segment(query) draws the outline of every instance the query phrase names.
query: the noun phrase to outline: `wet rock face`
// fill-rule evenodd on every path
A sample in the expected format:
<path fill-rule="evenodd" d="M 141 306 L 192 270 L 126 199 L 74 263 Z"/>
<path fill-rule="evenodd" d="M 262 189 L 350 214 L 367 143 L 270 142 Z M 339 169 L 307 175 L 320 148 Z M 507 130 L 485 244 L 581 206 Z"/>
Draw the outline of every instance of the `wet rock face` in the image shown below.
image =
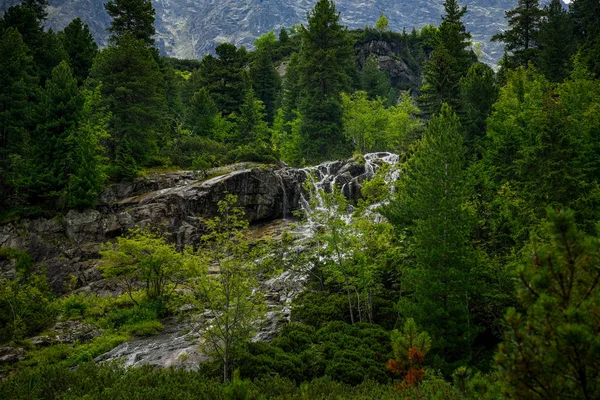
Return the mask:
<path fill-rule="evenodd" d="M 215 169 L 209 173 L 222 174 L 207 180 L 200 180 L 197 173 L 190 171 L 162 174 L 108 186 L 100 197 L 98 208 L 83 210 L 71 210 L 54 218 L 25 220 L 0 226 L 0 247 L 10 247 L 28 252 L 35 263 L 45 267 L 50 281 L 57 292 L 64 291 L 64 283 L 72 280 L 74 275 L 80 287 L 99 281 L 101 277 L 96 268 L 102 243 L 119 236 L 136 227 L 152 227 L 167 233 L 169 238 L 180 248 L 197 245 L 201 236 L 205 233 L 205 220 L 218 215 L 218 203 L 229 193 L 237 195 L 239 207 L 243 207 L 250 222 L 267 221 L 289 216 L 298 208 L 303 194 L 303 183 L 311 173 L 316 176 L 326 191 L 336 184 L 343 188 L 348 197 L 355 199 L 359 196 L 360 183 L 368 176 L 365 166 L 353 160 L 341 160 L 303 169 L 290 168 L 282 164 L 275 167 L 259 166 L 252 164 L 241 164 L 225 169 Z M 97 287 L 100 292 L 105 291 L 104 287 Z"/>

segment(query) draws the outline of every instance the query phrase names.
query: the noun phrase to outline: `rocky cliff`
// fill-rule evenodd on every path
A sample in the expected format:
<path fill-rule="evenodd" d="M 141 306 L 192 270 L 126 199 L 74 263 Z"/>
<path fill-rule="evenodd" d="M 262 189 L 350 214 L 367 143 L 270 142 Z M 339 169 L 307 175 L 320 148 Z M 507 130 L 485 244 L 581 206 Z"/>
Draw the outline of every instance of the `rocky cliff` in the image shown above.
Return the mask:
<path fill-rule="evenodd" d="M 358 197 L 360 184 L 372 171 L 355 161 L 347 160 L 327 163 L 309 169 L 297 169 L 284 167 L 241 165 L 210 171 L 213 174 L 221 174 L 210 179 L 199 179 L 196 173 L 189 171 L 161 174 L 127 183 L 121 183 L 110 186 L 102 193 L 98 207 L 81 211 L 72 210 L 52 218 L 26 219 L 0 226 L 0 247 L 7 247 L 27 251 L 37 265 L 45 267 L 49 278 L 56 292 L 63 290 L 64 283 L 76 277 L 78 286 L 90 286 L 91 290 L 99 292 L 106 290 L 96 267 L 98 262 L 98 251 L 103 243 L 122 234 L 135 227 L 151 227 L 161 230 L 179 247 L 197 245 L 200 237 L 205 231 L 205 220 L 218 214 L 217 204 L 228 192 L 238 196 L 238 205 L 244 208 L 248 219 L 252 222 L 268 221 L 288 216 L 299 207 L 304 182 L 308 174 L 316 173 L 320 181 L 328 188 L 335 182 L 344 187 L 345 193 L 351 197 Z M 14 267 L 0 260 L 0 278 L 14 276 Z"/>
<path fill-rule="evenodd" d="M 248 0 L 244 1 L 230 0 L 153 0 L 156 13 L 157 43 L 163 53 L 177 58 L 200 58 L 222 42 L 230 42 L 239 45 L 251 46 L 255 38 L 273 29 L 306 22 L 306 13 L 314 6 L 315 0 Z M 374 24 L 381 13 L 388 15 L 391 30 L 401 31 L 404 27 L 408 30 L 430 24 L 438 25 L 443 11 L 442 0 L 405 0 L 400 2 L 392 0 L 372 0 L 368 1 L 336 0 L 343 23 L 354 29 Z M 505 28 L 504 11 L 515 7 L 517 0 L 463 0 L 469 11 L 465 19 L 467 27 L 473 34 L 473 40 L 483 44 L 483 60 L 494 63 L 502 56 L 502 44 L 488 42 L 491 36 Z M 64 28 L 73 18 L 80 17 L 90 26 L 98 43 L 105 46 L 107 35 L 105 29 L 110 21 L 103 7 L 106 0 L 50 0 L 48 25 L 56 30 Z M 0 0 L 0 13 L 19 1 L 15 0 Z"/>

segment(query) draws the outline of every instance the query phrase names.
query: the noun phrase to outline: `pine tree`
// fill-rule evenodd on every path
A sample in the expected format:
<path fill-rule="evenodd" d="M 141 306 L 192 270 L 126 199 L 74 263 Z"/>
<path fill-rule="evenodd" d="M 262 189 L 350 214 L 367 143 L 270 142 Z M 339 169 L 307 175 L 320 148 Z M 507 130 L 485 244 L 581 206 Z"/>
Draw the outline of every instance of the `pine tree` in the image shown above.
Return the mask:
<path fill-rule="evenodd" d="M 62 61 L 52 72 L 51 78 L 47 81 L 38 106 L 39 123 L 32 135 L 30 157 L 35 168 L 29 172 L 33 175 L 27 179 L 33 185 L 28 188 L 31 192 L 31 197 L 34 202 L 45 198 L 50 201 L 49 206 L 58 206 L 54 201 L 61 196 L 68 182 L 68 167 L 69 153 L 68 138 L 76 127 L 79 116 L 83 103 L 83 99 L 71 70 L 66 61 Z"/>
<path fill-rule="evenodd" d="M 467 31 L 462 19 L 467 12 L 467 7 L 460 7 L 457 0 L 446 0 L 444 3 L 445 16 L 442 16 L 442 21 L 439 27 L 438 36 L 439 40 L 436 47 L 444 47 L 457 62 L 458 73 L 461 77 L 466 75 L 469 68 L 473 61 L 471 53 L 466 49 L 470 46 L 471 34 Z"/>
<path fill-rule="evenodd" d="M 243 103 L 247 86 L 247 75 L 245 69 L 247 61 L 248 55 L 244 47 L 237 49 L 234 44 L 224 43 L 216 47 L 215 51 L 218 58 L 208 55 L 203 58 L 199 74 L 199 82 L 202 87 L 206 88 L 220 111 L 226 116 L 238 111 Z"/>
<path fill-rule="evenodd" d="M 575 33 L 578 41 L 580 57 L 587 67 L 596 77 L 600 77 L 600 2 L 597 0 L 573 0 L 570 5 L 569 10 L 575 25 Z"/>
<path fill-rule="evenodd" d="M 429 117 L 440 112 L 443 103 L 447 103 L 457 113 L 462 113 L 460 98 L 460 79 L 466 75 L 473 60 L 471 54 L 466 50 L 470 43 L 470 33 L 466 31 L 462 18 L 467 10 L 465 6 L 461 8 L 456 0 L 445 0 L 444 6 L 446 13 L 442 18 L 435 47 L 430 60 L 425 64 L 423 85 L 421 89 L 422 95 L 419 99 L 419 103 L 425 116 Z"/>
<path fill-rule="evenodd" d="M 460 100 L 460 73 L 456 59 L 443 47 L 439 47 L 433 51 L 430 61 L 426 62 L 425 67 L 423 83 L 421 90 L 421 95 L 418 99 L 419 105 L 424 115 L 428 117 L 432 116 L 440 112 L 443 104 L 446 103 L 455 110 L 460 110 L 461 105 Z"/>
<path fill-rule="evenodd" d="M 470 153 L 478 152 L 477 148 L 481 139 L 485 136 L 486 130 L 486 121 L 492 110 L 493 105 L 496 101 L 498 97 L 498 88 L 496 84 L 493 70 L 484 63 L 476 63 L 470 68 L 466 77 L 462 78 L 460 82 L 462 107 L 464 112 L 462 120 L 464 129 L 464 142 L 468 146 Z"/>
<path fill-rule="evenodd" d="M 80 18 L 76 18 L 68 25 L 64 29 L 60 36 L 63 46 L 69 57 L 69 63 L 73 71 L 74 76 L 76 77 L 81 86 L 89 74 L 94 59 L 98 52 L 98 47 L 91 34 L 87 24 L 83 24 Z"/>
<path fill-rule="evenodd" d="M 374 29 L 380 32 L 380 33 L 387 32 L 389 29 L 389 23 L 387 17 L 382 13 L 376 23 L 374 27 Z"/>
<path fill-rule="evenodd" d="M 204 88 L 196 92 L 193 96 L 186 114 L 186 126 L 194 135 L 205 136 L 210 135 L 215 123 L 215 119 L 218 114 L 218 109 L 207 90 Z"/>
<path fill-rule="evenodd" d="M 133 35 L 136 39 L 141 40 L 148 46 L 154 46 L 154 36 L 156 32 L 154 27 L 155 17 L 155 9 L 153 8 L 151 0 L 109 0 L 104 6 L 112 20 L 111 26 L 107 29 L 111 34 L 111 41 L 116 42 L 128 32 Z"/>
<path fill-rule="evenodd" d="M 576 50 L 576 44 L 574 36 L 574 27 L 570 15 L 564 10 L 560 0 L 552 0 L 551 3 L 544 8 L 544 17 L 540 24 L 540 29 L 537 36 L 538 48 L 538 52 L 535 64 L 546 77 L 549 81 L 559 82 L 563 81 L 568 75 L 571 69 L 571 59 Z"/>
<path fill-rule="evenodd" d="M 14 28 L 9 28 L 0 35 L 0 160 L 6 161 L 9 153 L 18 152 L 23 140 L 31 110 L 29 100 L 35 90 L 37 78 L 33 76 L 34 68 L 34 61 L 19 32 Z"/>
<path fill-rule="evenodd" d="M 250 68 L 250 77 L 255 94 L 258 99 L 262 101 L 265 107 L 266 116 L 266 120 L 269 124 L 273 123 L 276 111 L 277 101 L 280 95 L 281 87 L 281 79 L 277 71 L 273 62 L 273 53 L 272 46 L 266 46 L 257 49 L 255 53 L 255 58 Z"/>
<path fill-rule="evenodd" d="M 319 0 L 308 16 L 308 26 L 301 26 L 302 47 L 300 57 L 300 84 L 303 89 L 299 103 L 301 118 L 300 133 L 303 139 L 302 152 L 303 158 L 310 162 L 347 155 L 348 147 L 344 140 L 340 93 L 349 88 L 349 79 L 347 73 L 347 66 L 352 64 L 352 46 L 346 29 L 339 24 L 339 15 L 336 11 L 335 4 L 330 0 Z"/>
<path fill-rule="evenodd" d="M 379 62 L 375 56 L 372 53 L 365 61 L 360 75 L 361 87 L 363 91 L 367 92 L 367 93 L 371 99 L 375 99 L 376 97 L 387 98 L 390 93 L 391 85 L 389 77 L 386 72 L 382 71 L 379 66 Z M 391 103 L 393 99 L 389 99 Z"/>
<path fill-rule="evenodd" d="M 67 208 L 86 208 L 95 206 L 106 179 L 106 166 L 103 147 L 100 143 L 108 138 L 108 129 L 109 116 L 103 106 L 99 87 L 92 91 L 84 91 L 85 102 L 76 129 L 72 130 L 67 140 L 69 152 L 69 173 L 68 183 L 64 190 L 65 201 Z"/>
<path fill-rule="evenodd" d="M 279 33 L 279 37 L 278 38 L 281 44 L 284 45 L 288 43 L 289 41 L 289 35 L 285 27 L 282 27 Z"/>
<path fill-rule="evenodd" d="M 600 356 L 598 352 L 600 332 L 600 317 L 597 312 L 600 301 L 600 271 L 599 267 L 600 253 L 600 241 L 598 237 L 590 237 L 578 230 L 574 222 L 574 213 L 569 210 L 556 211 L 548 207 L 547 230 L 550 241 L 546 243 L 532 240 L 533 252 L 517 270 L 520 281 L 519 296 L 523 312 L 517 312 L 513 307 L 505 314 L 508 327 L 505 340 L 499 347 L 496 360 L 505 379 L 507 394 L 524 398 L 561 398 L 592 399 L 600 397 Z"/>
<path fill-rule="evenodd" d="M 34 75 L 34 62 L 19 32 L 14 28 L 9 28 L 0 35 L 0 198 L 0 207 L 8 209 L 11 195 L 8 175 L 11 155 L 17 157 L 23 154 L 23 148 L 28 136 L 27 129 L 31 122 L 32 105 L 29 100 L 36 88 L 37 79 Z"/>
<path fill-rule="evenodd" d="M 113 174 L 117 177 L 133 178 L 137 173 L 138 168 L 145 165 L 156 154 L 158 137 L 165 131 L 164 111 L 166 107 L 165 91 L 162 74 L 151 52 L 144 41 L 137 39 L 127 31 L 117 43 L 102 51 L 96 58 L 90 74 L 91 85 L 102 84 L 101 89 L 104 105 L 112 115 L 109 129 L 111 138 L 107 145 L 108 154 L 115 167 Z"/>
<path fill-rule="evenodd" d="M 473 261 L 473 251 L 470 245 L 471 225 L 470 218 L 464 207 L 470 192 L 467 176 L 465 154 L 459 119 L 448 105 L 443 105 L 441 114 L 432 118 L 425 133 L 416 150 L 405 166 L 404 173 L 396 199 L 383 209 L 384 214 L 400 231 L 409 230 L 414 234 L 408 247 L 415 262 L 406 267 L 404 288 L 408 291 L 399 304 L 402 315 L 413 319 L 431 334 L 433 341 L 432 351 L 436 356 L 433 363 L 447 374 L 453 370 L 452 366 L 468 358 L 471 345 L 478 328 L 471 322 L 468 304 L 473 290 L 469 277 Z"/>
<path fill-rule="evenodd" d="M 514 68 L 518 66 L 527 66 L 527 64 L 536 58 L 537 37 L 541 20 L 543 13 L 539 6 L 539 0 L 519 0 L 516 8 L 506 11 L 505 14 L 508 21 L 509 29 L 492 37 L 492 41 L 499 41 L 504 42 L 506 50 L 511 51 L 510 62 L 510 68 Z"/>
<path fill-rule="evenodd" d="M 48 0 L 23 0 L 21 4 L 25 7 L 30 9 L 34 11 L 36 16 L 39 21 L 44 21 L 47 17 L 47 13 L 46 9 L 48 6 Z"/>
<path fill-rule="evenodd" d="M 235 115 L 235 120 L 239 134 L 237 140 L 238 143 L 247 145 L 262 144 L 267 143 L 270 138 L 270 131 L 266 119 L 265 108 L 262 102 L 256 98 L 252 89 L 247 91 L 244 102 L 240 110 L 239 115 Z"/>

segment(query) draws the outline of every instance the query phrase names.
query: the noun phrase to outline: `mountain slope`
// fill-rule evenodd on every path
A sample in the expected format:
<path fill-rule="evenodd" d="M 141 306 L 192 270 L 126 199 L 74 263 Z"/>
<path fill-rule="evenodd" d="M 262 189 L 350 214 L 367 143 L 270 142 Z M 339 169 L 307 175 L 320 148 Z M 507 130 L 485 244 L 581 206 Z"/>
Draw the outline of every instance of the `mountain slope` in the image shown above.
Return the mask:
<path fill-rule="evenodd" d="M 152 0 L 156 11 L 157 44 L 163 53 L 177 58 L 201 58 L 203 54 L 210 52 L 221 42 L 230 42 L 251 47 L 254 38 L 273 29 L 305 22 L 307 12 L 313 7 L 315 0 Z M 336 0 L 344 23 L 352 29 L 374 24 L 381 13 L 386 13 L 392 30 L 401 31 L 404 27 L 408 30 L 430 24 L 438 25 L 443 11 L 442 0 Z M 465 0 L 461 3 L 468 6 L 466 25 L 473 35 L 473 40 L 482 43 L 483 59 L 488 62 L 495 62 L 502 56 L 502 44 L 488 42 L 490 37 L 505 28 L 504 11 L 515 6 L 518 0 Z M 90 27 L 99 45 L 106 45 L 106 29 L 110 20 L 103 7 L 105 0 L 50 0 L 48 25 L 56 30 L 61 29 L 73 19 L 80 16 Z M 15 0 L 0 0 L 0 13 L 19 1 Z"/>

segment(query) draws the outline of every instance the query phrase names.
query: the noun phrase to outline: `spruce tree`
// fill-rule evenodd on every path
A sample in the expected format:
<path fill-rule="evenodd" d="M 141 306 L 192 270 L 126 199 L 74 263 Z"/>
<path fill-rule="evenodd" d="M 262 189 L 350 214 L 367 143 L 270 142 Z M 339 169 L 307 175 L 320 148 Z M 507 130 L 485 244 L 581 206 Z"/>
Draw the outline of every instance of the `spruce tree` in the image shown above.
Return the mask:
<path fill-rule="evenodd" d="M 369 98 L 374 99 L 377 97 L 386 98 L 390 95 L 391 85 L 389 77 L 386 72 L 382 71 L 379 66 L 379 62 L 375 56 L 372 53 L 365 61 L 360 75 L 361 87 L 363 91 L 367 92 Z"/>
<path fill-rule="evenodd" d="M 107 144 L 108 154 L 114 166 L 113 176 L 125 178 L 133 178 L 141 167 L 147 164 L 156 154 L 158 137 L 166 130 L 164 115 L 166 104 L 164 83 L 160 69 L 153 56 L 152 51 L 148 49 L 145 42 L 137 39 L 127 31 L 116 45 L 109 46 L 96 57 L 90 75 L 91 85 L 102 84 L 101 89 L 104 105 L 112 115 L 109 127 L 110 139 Z"/>
<path fill-rule="evenodd" d="M 536 58 L 537 38 L 541 20 L 543 13 L 539 6 L 539 0 L 519 0 L 516 8 L 506 11 L 505 15 L 508 20 L 509 29 L 492 37 L 492 41 L 502 41 L 505 45 L 505 49 L 511 53 L 509 60 L 510 64 L 506 67 L 514 68 L 518 66 L 525 66 Z"/>
<path fill-rule="evenodd" d="M 571 17 L 563 7 L 560 0 L 552 0 L 551 3 L 544 8 L 544 17 L 541 22 L 539 32 L 537 37 L 538 41 L 538 52 L 536 61 L 536 65 L 549 81 L 558 82 L 563 81 L 568 75 L 571 69 L 571 59 L 576 50 L 576 44 L 574 36 L 574 27 Z"/>
<path fill-rule="evenodd" d="M 533 240 L 531 253 L 517 270 L 520 285 L 518 292 L 522 312 L 512 308 L 505 314 L 508 325 L 505 341 L 500 345 L 495 362 L 501 369 L 508 396 L 523 398 L 555 398 L 594 399 L 600 397 L 600 355 L 598 351 L 600 332 L 600 317 L 597 312 L 600 301 L 600 238 L 588 236 L 578 229 L 574 221 L 574 213 L 569 210 L 556 211 L 548 207 L 547 214 L 547 231 L 549 240 Z"/>
<path fill-rule="evenodd" d="M 46 9 L 48 6 L 48 0 L 23 0 L 21 4 L 25 7 L 33 10 L 36 16 L 39 21 L 44 21 L 47 17 L 47 13 Z"/>
<path fill-rule="evenodd" d="M 215 49 L 218 59 L 209 54 L 203 58 L 199 72 L 199 83 L 202 87 L 206 88 L 220 111 L 226 116 L 238 111 L 243 103 L 247 86 L 247 75 L 245 68 L 247 63 L 248 55 L 244 47 L 237 49 L 235 45 L 227 43 L 223 43 Z"/>
<path fill-rule="evenodd" d="M 0 35 L 0 160 L 6 161 L 9 153 L 14 153 L 18 152 L 22 144 L 31 110 L 30 98 L 34 92 L 37 80 L 34 75 L 34 61 L 18 30 L 14 28 L 9 28 Z"/>
<path fill-rule="evenodd" d="M 470 53 L 467 49 L 471 35 L 467 32 L 462 19 L 466 11 L 466 7 L 461 8 L 456 0 L 446 0 L 444 4 L 445 12 L 437 36 L 436 44 L 430 60 L 425 64 L 423 85 L 421 89 L 422 95 L 419 99 L 419 103 L 425 116 L 429 117 L 440 112 L 443 103 L 447 103 L 457 113 L 462 113 L 460 98 L 460 79 L 466 75 L 473 59 Z"/>
<path fill-rule="evenodd" d="M 66 141 L 69 149 L 68 168 L 69 173 L 68 182 L 64 190 L 65 203 L 68 208 L 85 208 L 95 206 L 106 179 L 106 166 L 104 152 L 104 147 L 100 144 L 108 138 L 108 129 L 109 116 L 103 106 L 99 87 L 93 91 L 85 90 L 84 94 L 85 100 L 76 129 L 72 130 Z"/>
<path fill-rule="evenodd" d="M 325 159 L 346 156 L 349 150 L 343 132 L 342 110 L 340 93 L 349 89 L 348 65 L 353 65 L 351 41 L 346 29 L 339 22 L 339 15 L 336 11 L 335 4 L 330 0 L 319 0 L 308 16 L 308 25 L 301 27 L 302 46 L 300 56 L 300 84 L 302 89 L 299 107 L 301 118 L 300 134 L 303 140 L 301 152 L 304 159 L 309 162 L 315 162 Z"/>
<path fill-rule="evenodd" d="M 479 143 L 486 133 L 486 121 L 492 110 L 493 105 L 496 101 L 498 97 L 498 88 L 496 84 L 493 70 L 487 65 L 483 63 L 475 63 L 469 70 L 467 76 L 461 79 L 460 84 L 463 113 L 462 124 L 464 128 L 463 133 L 464 141 L 468 148 L 471 155 L 478 153 L 478 148 Z"/>
<path fill-rule="evenodd" d="M 576 38 L 578 39 L 580 58 L 585 64 L 589 71 L 593 73 L 597 78 L 600 77 L 600 1 L 596 0 L 574 0 L 570 5 L 569 9 L 575 25 L 575 30 Z"/>
<path fill-rule="evenodd" d="M 30 99 L 37 86 L 37 78 L 33 75 L 35 67 L 33 59 L 19 32 L 14 27 L 3 31 L 0 37 L 0 199 L 0 208 L 9 209 L 9 200 L 12 193 L 9 183 L 9 175 L 10 157 L 22 156 L 28 128 L 31 123 L 31 116 L 32 106 Z"/>
<path fill-rule="evenodd" d="M 91 34 L 88 25 L 83 23 L 80 18 L 76 18 L 68 25 L 64 29 L 60 36 L 63 46 L 69 57 L 69 63 L 75 76 L 81 86 L 89 74 L 94 59 L 98 52 L 98 47 Z"/>
<path fill-rule="evenodd" d="M 386 32 L 389 30 L 389 23 L 387 17 L 382 13 L 374 26 L 374 29 L 381 33 Z"/>
<path fill-rule="evenodd" d="M 399 232 L 409 230 L 413 235 L 408 246 L 412 261 L 403 271 L 405 278 L 403 286 L 407 292 L 398 305 L 404 317 L 411 318 L 431 334 L 433 341 L 434 365 L 449 374 L 457 365 L 469 357 L 469 351 L 478 328 L 470 320 L 469 303 L 473 290 L 469 274 L 473 265 L 473 251 L 470 244 L 471 219 L 464 207 L 471 192 L 467 177 L 465 154 L 459 119 L 448 105 L 443 105 L 440 115 L 432 118 L 425 133 L 416 150 L 406 164 L 396 199 L 383 209 L 384 214 L 397 228 Z"/>
<path fill-rule="evenodd" d="M 155 17 L 155 9 L 153 8 L 151 0 L 111 0 L 104 5 L 107 12 L 112 19 L 111 26 L 107 29 L 111 34 L 111 40 L 117 41 L 121 38 L 128 32 L 133 35 L 136 39 L 141 40 L 148 46 L 154 46 L 154 36 L 156 32 L 154 27 Z"/>
<path fill-rule="evenodd" d="M 40 100 L 38 113 L 39 121 L 31 139 L 31 150 L 29 155 L 35 168 L 30 171 L 32 175 L 28 180 L 32 184 L 29 188 L 33 201 L 46 199 L 50 201 L 49 206 L 54 207 L 60 205 L 53 201 L 61 196 L 68 182 L 68 171 L 69 147 L 66 141 L 76 127 L 83 102 L 83 99 L 71 70 L 66 61 L 62 61 L 52 72 L 51 78 L 47 81 Z"/>
<path fill-rule="evenodd" d="M 421 91 L 421 95 L 418 99 L 419 105 L 423 113 L 426 117 L 430 117 L 440 112 L 443 104 L 446 103 L 456 111 L 460 109 L 461 105 L 460 98 L 460 79 L 461 77 L 457 61 L 444 47 L 438 47 L 433 52 L 430 60 L 426 62 L 425 66 L 423 84 Z"/>
<path fill-rule="evenodd" d="M 215 123 L 215 119 L 218 114 L 218 109 L 207 90 L 204 88 L 194 94 L 190 103 L 190 105 L 186 113 L 186 126 L 194 135 L 205 136 L 210 135 Z"/>
<path fill-rule="evenodd" d="M 250 77 L 255 94 L 258 99 L 262 101 L 265 107 L 266 116 L 266 120 L 269 124 L 273 123 L 276 111 L 277 101 L 280 95 L 281 87 L 281 79 L 277 71 L 273 62 L 273 51 L 272 46 L 266 46 L 257 49 L 255 53 L 255 58 L 250 68 Z"/>

